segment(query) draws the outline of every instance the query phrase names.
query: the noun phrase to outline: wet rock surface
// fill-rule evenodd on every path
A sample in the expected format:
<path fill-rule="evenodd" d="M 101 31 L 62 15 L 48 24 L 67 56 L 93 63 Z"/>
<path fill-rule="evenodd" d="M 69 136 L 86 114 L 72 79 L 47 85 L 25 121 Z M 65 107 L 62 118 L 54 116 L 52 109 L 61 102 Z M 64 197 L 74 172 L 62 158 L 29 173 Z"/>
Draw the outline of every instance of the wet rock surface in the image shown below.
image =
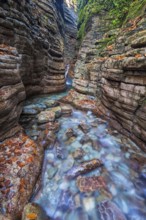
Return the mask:
<path fill-rule="evenodd" d="M 142 150 L 146 152 L 146 120 L 145 116 L 146 112 L 146 76 L 145 72 L 146 68 L 145 39 L 145 14 L 141 17 L 136 19 L 136 25 L 133 25 L 134 21 L 128 22 L 126 26 L 120 29 L 109 30 L 109 24 L 110 20 L 106 19 L 106 13 L 103 15 L 98 15 L 93 17 L 91 21 L 91 27 L 88 29 L 80 47 L 77 61 L 75 67 L 75 74 L 73 82 L 73 86 L 75 91 L 71 91 L 68 96 L 64 100 L 71 103 L 75 106 L 81 109 L 90 109 L 98 115 L 103 116 L 110 121 L 112 126 L 119 131 L 132 138 L 141 148 Z M 113 39 L 110 45 L 104 46 L 104 41 L 109 39 Z"/>
<path fill-rule="evenodd" d="M 112 219 L 131 220 L 135 215 L 137 219 L 145 220 L 145 193 L 145 156 L 141 151 L 138 146 L 134 144 L 131 140 L 120 134 L 109 126 L 108 122 L 95 116 L 90 111 L 86 112 L 82 112 L 72 108 L 72 115 L 67 117 L 63 114 L 58 118 L 56 118 L 52 125 L 58 123 L 60 126 L 59 130 L 49 130 L 48 122 L 43 124 L 42 131 L 37 119 L 37 115 L 34 117 L 27 115 L 27 120 L 30 116 L 31 120 L 28 124 L 22 124 L 30 137 L 33 131 L 38 131 L 39 135 L 35 139 L 45 147 L 45 152 L 44 163 L 41 177 L 41 181 L 38 188 L 32 197 L 31 201 L 36 203 L 42 206 L 48 216 L 52 219 L 66 219 L 101 219 L 99 220 Z M 56 95 L 46 96 L 38 98 L 32 98 L 26 102 L 27 106 L 30 101 L 34 105 L 43 104 L 48 98 L 55 100 L 62 99 L 65 93 Z M 79 126 L 82 124 L 87 125 L 89 133 L 85 134 Z M 51 110 L 48 106 L 42 111 Z M 63 105 L 63 102 L 58 101 L 59 105 Z M 68 175 L 74 178 L 67 178 Z"/>

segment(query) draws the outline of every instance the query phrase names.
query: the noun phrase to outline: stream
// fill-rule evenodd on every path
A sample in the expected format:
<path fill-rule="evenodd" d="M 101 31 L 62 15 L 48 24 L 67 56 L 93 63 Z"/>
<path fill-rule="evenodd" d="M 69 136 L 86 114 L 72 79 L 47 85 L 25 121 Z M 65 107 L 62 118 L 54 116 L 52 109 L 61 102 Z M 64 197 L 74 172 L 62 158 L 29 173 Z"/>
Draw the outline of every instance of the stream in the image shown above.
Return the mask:
<path fill-rule="evenodd" d="M 21 118 L 21 122 L 27 135 L 35 141 L 39 142 L 45 146 L 45 153 L 41 181 L 41 186 L 30 201 L 40 205 L 53 220 L 110 220 L 146 220 L 146 167 L 144 167 L 142 161 L 138 161 L 136 155 L 143 156 L 140 150 L 132 141 L 109 126 L 108 122 L 96 116 L 89 111 L 87 112 L 80 111 L 68 105 L 57 102 L 68 93 L 67 92 L 59 94 L 45 95 L 31 98 L 25 102 Z M 38 114 L 47 110 L 55 112 L 55 121 L 52 119 L 50 123 L 43 121 L 38 121 Z M 87 165 L 85 171 L 82 164 L 87 162 L 91 164 L 90 170 Z M 50 142 L 47 142 L 44 135 L 44 128 L 47 136 Z M 96 167 L 93 166 L 98 160 L 102 163 Z M 66 111 L 62 115 L 61 108 Z M 50 131 L 47 125 L 51 126 Z"/>

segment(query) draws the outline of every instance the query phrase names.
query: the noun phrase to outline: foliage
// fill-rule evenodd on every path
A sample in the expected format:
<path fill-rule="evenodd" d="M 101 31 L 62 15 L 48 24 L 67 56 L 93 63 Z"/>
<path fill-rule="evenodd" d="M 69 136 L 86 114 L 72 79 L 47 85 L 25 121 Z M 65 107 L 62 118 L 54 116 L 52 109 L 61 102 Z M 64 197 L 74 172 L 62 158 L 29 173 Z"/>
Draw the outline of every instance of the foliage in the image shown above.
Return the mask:
<path fill-rule="evenodd" d="M 125 22 L 127 22 L 129 20 L 133 19 L 138 16 L 142 16 L 143 15 L 146 8 L 146 0 L 136 0 L 132 2 L 130 6 L 130 9 L 126 18 Z"/>
<path fill-rule="evenodd" d="M 78 34 L 78 38 L 81 39 L 84 37 L 87 25 L 91 17 L 102 12 L 103 11 L 107 12 L 110 15 L 111 19 L 111 29 L 114 28 L 120 27 L 125 19 L 125 18 L 128 13 L 131 2 L 134 2 L 131 0 L 78 0 L 78 11 L 79 17 L 78 24 L 79 30 Z M 146 0 L 142 0 L 145 1 L 146 1 Z M 138 1 L 140 0 L 136 0 Z"/>

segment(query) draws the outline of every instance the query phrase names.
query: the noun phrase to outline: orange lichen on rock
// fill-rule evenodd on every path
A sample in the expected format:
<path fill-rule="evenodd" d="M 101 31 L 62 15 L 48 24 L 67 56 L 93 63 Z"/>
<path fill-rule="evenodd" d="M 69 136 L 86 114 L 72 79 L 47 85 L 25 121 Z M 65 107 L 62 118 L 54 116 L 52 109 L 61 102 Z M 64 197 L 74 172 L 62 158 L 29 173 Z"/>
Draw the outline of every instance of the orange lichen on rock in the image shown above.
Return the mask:
<path fill-rule="evenodd" d="M 29 213 L 29 215 L 28 213 L 26 217 L 30 220 L 35 220 L 37 218 L 37 214 L 33 213 Z"/>
<path fill-rule="evenodd" d="M 24 206 L 28 201 L 32 192 L 33 187 L 40 171 L 40 168 L 43 155 L 43 149 L 36 145 L 35 142 L 30 139 L 25 134 L 20 132 L 16 135 L 10 139 L 6 140 L 0 144 L 0 159 L 1 165 L 0 169 L 1 175 L 1 184 L 5 187 L 3 191 L 1 191 L 1 200 L 5 207 L 7 212 L 14 216 L 19 218 L 20 214 Z"/>
<path fill-rule="evenodd" d="M 26 161 L 28 163 L 30 163 L 34 161 L 34 158 L 31 156 L 27 158 Z"/>
<path fill-rule="evenodd" d="M 141 54 L 137 54 L 136 53 L 135 58 L 139 58 L 143 56 Z"/>

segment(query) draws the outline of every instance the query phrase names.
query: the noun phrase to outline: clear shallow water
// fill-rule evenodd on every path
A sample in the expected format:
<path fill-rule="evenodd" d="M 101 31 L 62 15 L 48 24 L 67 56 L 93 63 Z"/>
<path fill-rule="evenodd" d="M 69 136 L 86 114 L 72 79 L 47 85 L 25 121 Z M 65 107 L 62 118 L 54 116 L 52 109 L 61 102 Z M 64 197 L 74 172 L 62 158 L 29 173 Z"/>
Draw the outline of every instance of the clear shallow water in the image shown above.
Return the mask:
<path fill-rule="evenodd" d="M 135 161 L 130 159 L 132 153 L 136 150 L 140 153 L 137 146 L 130 140 L 109 127 L 108 122 L 96 117 L 90 112 L 87 113 L 73 109 L 72 115 L 68 117 L 61 117 L 57 119 L 60 124 L 60 128 L 56 135 L 62 150 L 63 159 L 57 159 L 56 148 L 45 150 L 44 167 L 42 175 L 42 186 L 38 193 L 33 197 L 33 202 L 40 204 L 51 218 L 51 219 L 70 220 L 76 220 L 80 219 L 87 220 L 97 219 L 102 220 L 121 220 L 125 219 L 130 220 L 146 220 L 146 179 L 143 172 L 143 178 L 141 172 L 142 167 Z M 106 185 L 106 189 L 102 188 L 93 192 L 81 192 L 77 186 L 77 178 L 72 179 L 68 179 L 66 174 L 72 167 L 80 164 L 85 161 L 91 160 L 96 158 L 103 161 L 104 166 L 96 169 L 83 176 L 85 177 L 102 176 Z M 125 218 L 120 216 L 116 209 L 113 207 L 114 216 L 112 213 L 108 215 L 102 215 L 99 208 L 100 204 L 105 201 L 110 201 L 116 205 L 121 211 L 124 214 Z M 43 107 L 46 100 L 58 100 L 66 94 L 58 94 L 60 95 L 43 96 L 26 101 L 26 105 L 33 104 Z M 38 128 L 36 119 L 35 116 L 25 128 L 27 133 L 30 137 L 33 132 L 40 132 Z M 74 159 L 75 151 L 79 149 L 84 153 L 81 159 Z M 88 125 L 88 132 L 85 134 L 79 127 L 80 124 L 84 124 Z M 67 137 L 66 133 L 70 128 L 74 131 L 74 135 L 70 138 Z M 37 136 L 33 135 L 32 138 L 37 140 Z M 109 207 L 105 208 L 105 213 L 109 209 Z M 126 151 L 122 150 L 126 147 Z"/>

